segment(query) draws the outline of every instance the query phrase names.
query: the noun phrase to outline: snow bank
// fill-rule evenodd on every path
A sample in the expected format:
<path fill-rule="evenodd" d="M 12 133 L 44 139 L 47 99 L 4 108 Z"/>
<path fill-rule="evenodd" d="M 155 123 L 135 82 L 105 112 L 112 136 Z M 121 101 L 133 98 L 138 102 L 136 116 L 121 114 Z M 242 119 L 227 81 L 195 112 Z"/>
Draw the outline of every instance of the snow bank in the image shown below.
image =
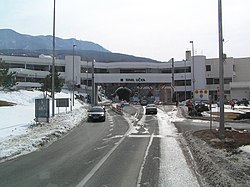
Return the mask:
<path fill-rule="evenodd" d="M 86 105 L 83 105 L 76 100 L 72 112 L 65 113 L 65 108 L 63 112 L 57 113 L 57 109 L 55 110 L 56 116 L 50 119 L 50 123 L 44 123 L 41 125 L 36 126 L 34 122 L 35 114 L 34 112 L 35 108 L 34 104 L 36 98 L 42 98 L 44 93 L 37 91 L 26 91 L 4 92 L 0 92 L 0 100 L 16 103 L 18 105 L 7 107 L 0 107 L 0 161 L 4 161 L 21 155 L 29 153 L 38 149 L 45 144 L 61 136 L 76 126 L 80 124 L 81 120 L 86 117 L 87 113 L 86 108 L 85 110 Z M 70 94 L 65 92 L 55 94 L 55 98 L 69 98 Z"/>
<path fill-rule="evenodd" d="M 250 145 L 246 145 L 248 146 L 243 146 L 239 148 L 241 150 L 245 152 L 250 154 Z"/>
<path fill-rule="evenodd" d="M 200 139 L 192 135 L 190 131 L 183 134 L 190 150 L 196 163 L 195 167 L 200 175 L 204 178 L 204 182 L 203 186 L 250 186 L 250 180 L 249 173 L 250 169 L 249 164 L 249 159 L 247 155 L 239 152 L 235 153 L 230 153 L 223 150 L 213 148 Z"/>
<path fill-rule="evenodd" d="M 177 117 L 177 110 L 166 113 L 158 109 L 157 119 L 158 118 L 160 134 L 164 137 L 161 140 L 161 154 L 160 173 L 160 177 L 159 186 L 168 186 L 191 187 L 200 186 L 195 176 L 192 172 L 187 163 L 185 157 L 179 144 L 177 130 L 172 122 L 178 120 L 182 120 Z"/>

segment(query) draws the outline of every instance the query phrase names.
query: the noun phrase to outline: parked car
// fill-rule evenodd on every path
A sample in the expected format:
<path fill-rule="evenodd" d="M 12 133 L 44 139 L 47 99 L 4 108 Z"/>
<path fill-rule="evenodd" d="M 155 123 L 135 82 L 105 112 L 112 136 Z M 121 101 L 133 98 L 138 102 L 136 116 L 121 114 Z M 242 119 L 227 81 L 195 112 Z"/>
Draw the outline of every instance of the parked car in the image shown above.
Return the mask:
<path fill-rule="evenodd" d="M 88 119 L 86 120 L 91 121 L 102 121 L 104 122 L 106 118 L 105 109 L 101 106 L 93 106 L 92 108 L 88 110 Z"/>
<path fill-rule="evenodd" d="M 145 112 L 146 116 L 148 114 L 157 114 L 157 106 L 156 108 L 155 104 L 147 104 L 146 107 L 146 114 Z"/>
<path fill-rule="evenodd" d="M 147 100 L 141 100 L 141 102 L 140 102 L 142 106 L 146 106 L 148 104 Z"/>
<path fill-rule="evenodd" d="M 237 105 L 241 105 L 248 106 L 249 105 L 249 101 L 245 98 L 241 99 L 243 100 L 237 102 Z"/>

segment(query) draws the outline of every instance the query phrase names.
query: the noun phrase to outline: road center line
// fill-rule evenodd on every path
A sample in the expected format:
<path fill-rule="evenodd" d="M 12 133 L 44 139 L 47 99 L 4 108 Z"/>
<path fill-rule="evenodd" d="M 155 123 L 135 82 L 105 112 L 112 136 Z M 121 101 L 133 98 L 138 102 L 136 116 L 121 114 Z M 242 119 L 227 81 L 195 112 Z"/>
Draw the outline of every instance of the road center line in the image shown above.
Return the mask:
<path fill-rule="evenodd" d="M 154 133 L 152 133 L 150 139 L 150 140 L 146 149 L 145 155 L 140 169 L 139 175 L 137 181 L 137 185 L 135 186 L 140 187 L 141 185 L 140 182 L 141 184 L 141 179 L 143 170 L 146 160 L 147 156 L 149 152 L 150 147 L 153 141 L 154 135 Z"/>
<path fill-rule="evenodd" d="M 122 142 L 127 136 L 130 131 L 131 131 L 131 126 L 126 133 L 125 136 L 123 136 L 107 154 L 101 159 L 89 173 L 84 177 L 76 187 L 83 187 L 90 179 L 98 170 L 109 157 L 116 149 Z"/>

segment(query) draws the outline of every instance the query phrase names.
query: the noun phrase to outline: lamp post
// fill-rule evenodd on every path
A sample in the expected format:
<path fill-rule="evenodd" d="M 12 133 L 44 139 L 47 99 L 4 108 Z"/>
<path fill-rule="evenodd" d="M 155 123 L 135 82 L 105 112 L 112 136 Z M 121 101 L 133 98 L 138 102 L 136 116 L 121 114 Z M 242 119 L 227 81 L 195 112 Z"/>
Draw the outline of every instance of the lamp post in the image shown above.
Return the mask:
<path fill-rule="evenodd" d="M 73 85 L 73 107 L 74 105 L 74 89 L 75 85 L 74 76 L 74 50 L 77 45 L 74 44 L 73 47 L 73 77 L 72 81 Z"/>
<path fill-rule="evenodd" d="M 55 88 L 55 0 L 54 1 L 53 16 L 53 53 L 52 57 L 53 55 L 52 60 L 52 86 L 51 90 L 52 100 L 52 116 L 53 118 L 55 114 L 54 107 L 55 93 L 54 95 L 55 90 L 54 92 Z"/>
<path fill-rule="evenodd" d="M 195 79 L 194 66 L 194 42 L 192 41 L 189 42 L 192 44 L 192 57 L 193 55 L 192 59 L 193 71 L 193 92 L 195 89 Z"/>
<path fill-rule="evenodd" d="M 186 60 L 182 60 L 184 61 L 185 73 L 185 98 L 184 96 L 186 102 Z"/>
<path fill-rule="evenodd" d="M 171 88 L 172 91 L 171 96 L 171 102 L 173 102 L 174 90 L 175 85 L 174 80 L 174 70 L 175 72 L 174 67 L 174 58 L 171 58 L 172 66 L 172 77 L 171 86 L 172 90 Z"/>
<path fill-rule="evenodd" d="M 86 92 L 88 95 L 88 60 L 87 62 L 87 66 L 86 71 L 87 75 L 86 88 Z"/>
<path fill-rule="evenodd" d="M 93 59 L 92 62 L 92 99 L 91 97 L 92 103 L 91 101 L 92 106 L 96 104 L 95 91 L 95 87 L 94 72 L 94 67 L 95 59 Z"/>
<path fill-rule="evenodd" d="M 220 92 L 220 120 L 219 133 L 219 137 L 222 141 L 223 140 L 225 139 L 225 135 L 224 118 L 224 68 L 223 64 L 224 60 L 223 53 L 223 40 L 222 23 L 222 5 L 221 0 L 218 0 L 218 21 L 219 39 L 219 82 L 220 88 L 219 86 Z"/>

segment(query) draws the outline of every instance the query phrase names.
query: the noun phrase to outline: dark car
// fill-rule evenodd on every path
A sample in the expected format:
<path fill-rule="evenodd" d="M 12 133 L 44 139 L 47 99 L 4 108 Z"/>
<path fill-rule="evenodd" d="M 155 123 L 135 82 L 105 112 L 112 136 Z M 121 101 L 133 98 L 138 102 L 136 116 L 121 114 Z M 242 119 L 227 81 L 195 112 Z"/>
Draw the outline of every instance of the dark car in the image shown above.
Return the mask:
<path fill-rule="evenodd" d="M 249 105 L 249 101 L 245 98 L 241 99 L 243 100 L 237 102 L 237 105 L 241 105 L 248 106 Z"/>
<path fill-rule="evenodd" d="M 88 119 L 86 120 L 91 121 L 102 121 L 104 122 L 106 117 L 105 110 L 103 107 L 99 106 L 96 106 L 92 107 L 92 108 L 88 110 Z"/>
<path fill-rule="evenodd" d="M 140 102 L 142 106 L 146 106 L 148 104 L 147 100 L 141 100 L 141 102 Z"/>
<path fill-rule="evenodd" d="M 155 105 L 156 104 L 147 104 L 146 107 L 146 115 L 149 114 L 157 114 L 157 109 Z"/>

